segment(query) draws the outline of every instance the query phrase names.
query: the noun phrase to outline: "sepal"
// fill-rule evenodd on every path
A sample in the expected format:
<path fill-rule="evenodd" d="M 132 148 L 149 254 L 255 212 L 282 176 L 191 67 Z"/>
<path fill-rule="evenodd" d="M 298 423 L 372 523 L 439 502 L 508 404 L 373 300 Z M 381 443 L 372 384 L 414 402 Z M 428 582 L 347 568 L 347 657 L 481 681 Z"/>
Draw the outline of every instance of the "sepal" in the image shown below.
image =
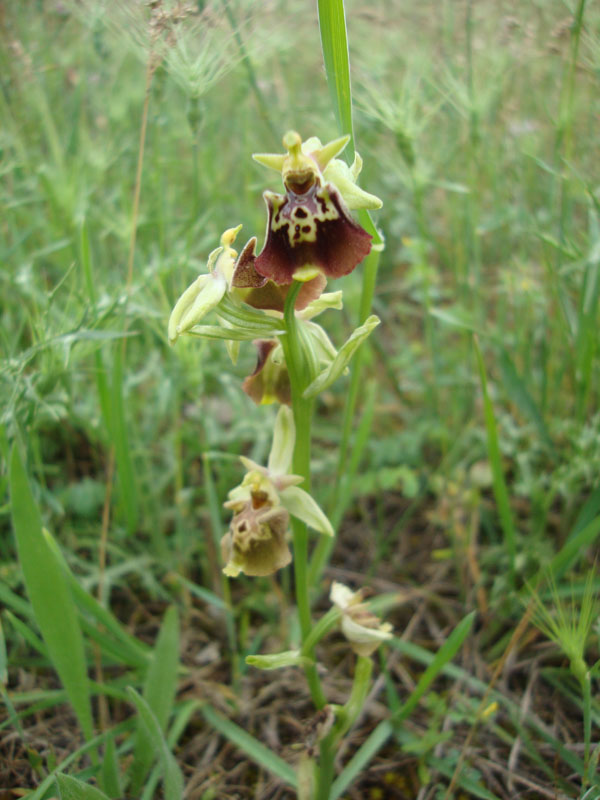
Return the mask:
<path fill-rule="evenodd" d="M 299 519 L 307 525 L 323 535 L 334 536 L 334 530 L 329 520 L 313 498 L 305 491 L 297 486 L 291 486 L 280 492 L 280 499 L 282 504 L 291 515 Z"/>
<path fill-rule="evenodd" d="M 291 468 L 296 436 L 294 419 L 292 410 L 286 406 L 281 406 L 279 410 L 275 421 L 272 445 L 268 461 L 268 471 L 275 475 L 285 475 L 289 473 Z"/>
<path fill-rule="evenodd" d="M 294 666 L 305 668 L 313 665 L 314 661 L 306 656 L 302 656 L 299 650 L 283 651 L 277 654 L 253 655 L 247 656 L 245 660 L 246 664 L 253 667 L 264 670 L 271 670 Z"/>
<path fill-rule="evenodd" d="M 169 319 L 168 328 L 168 337 L 170 344 L 174 344 L 178 337 L 192 328 L 210 311 L 217 306 L 227 289 L 226 279 L 220 273 L 212 272 L 207 274 L 200 275 L 184 292 L 175 305 Z"/>
<path fill-rule="evenodd" d="M 383 204 L 380 198 L 361 189 L 357 184 L 357 178 L 362 168 L 362 159 L 357 152 L 352 167 L 340 159 L 335 159 L 330 162 L 323 173 L 325 180 L 335 185 L 349 209 L 354 210 L 362 209 L 375 210 L 380 209 Z"/>
<path fill-rule="evenodd" d="M 375 327 L 380 324 L 380 319 L 375 315 L 371 315 L 362 326 L 356 329 L 340 349 L 332 363 L 305 389 L 303 396 L 306 398 L 312 398 L 330 386 L 337 378 L 341 376 L 357 349 L 370 334 Z"/>

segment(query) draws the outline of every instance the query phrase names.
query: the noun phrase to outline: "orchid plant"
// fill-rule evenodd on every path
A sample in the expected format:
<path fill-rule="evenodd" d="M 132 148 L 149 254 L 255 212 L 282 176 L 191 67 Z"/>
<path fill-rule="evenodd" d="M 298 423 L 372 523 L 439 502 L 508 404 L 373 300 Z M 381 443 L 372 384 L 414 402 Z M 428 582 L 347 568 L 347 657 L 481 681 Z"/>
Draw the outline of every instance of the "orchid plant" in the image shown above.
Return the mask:
<path fill-rule="evenodd" d="M 328 280 L 336 280 L 352 272 L 371 250 L 372 238 L 352 217 L 351 210 L 380 208 L 382 202 L 356 184 L 363 163 L 357 153 L 351 167 L 338 157 L 351 138 L 347 135 L 323 145 L 315 136 L 303 142 L 298 132 L 290 131 L 282 138 L 286 154 L 254 154 L 255 161 L 281 174 L 284 192 L 264 192 L 268 215 L 264 246 L 256 254 L 257 237 L 251 237 L 238 254 L 233 247 L 242 225 L 224 231 L 219 245 L 208 257 L 207 270 L 190 285 L 175 304 L 168 325 L 168 339 L 173 344 L 183 335 L 223 339 L 234 363 L 242 340 L 253 341 L 258 353 L 256 369 L 243 381 L 242 388 L 257 404 L 279 403 L 270 455 L 266 468 L 241 456 L 246 473 L 241 483 L 230 491 L 225 506 L 233 515 L 221 542 L 224 575 L 268 576 L 294 562 L 296 602 L 302 640 L 300 650 L 248 657 L 248 664 L 265 669 L 294 665 L 304 669 L 319 719 L 326 720 L 298 765 L 298 785 L 301 798 L 329 797 L 336 744 L 356 720 L 370 683 L 373 653 L 392 633 L 389 624 L 382 624 L 363 601 L 361 592 L 334 582 L 331 588 L 332 610 L 314 624 L 309 601 L 308 568 L 308 528 L 327 538 L 335 535 L 332 525 L 310 493 L 310 453 L 311 423 L 315 398 L 345 372 L 354 352 L 380 322 L 373 314 L 337 349 L 315 317 L 325 309 L 342 309 L 342 291 L 325 292 Z M 337 623 L 357 656 L 354 685 L 346 706 L 331 706 L 327 701 L 315 663 L 314 647 Z M 218 325 L 208 325 L 203 321 L 213 311 Z"/>

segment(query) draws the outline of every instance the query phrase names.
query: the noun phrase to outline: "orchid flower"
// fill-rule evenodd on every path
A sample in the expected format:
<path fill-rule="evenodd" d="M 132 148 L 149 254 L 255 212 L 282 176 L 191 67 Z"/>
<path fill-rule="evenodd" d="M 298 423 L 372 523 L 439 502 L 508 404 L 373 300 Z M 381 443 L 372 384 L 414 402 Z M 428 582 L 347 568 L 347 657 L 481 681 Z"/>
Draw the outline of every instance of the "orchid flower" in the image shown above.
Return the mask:
<path fill-rule="evenodd" d="M 226 563 L 223 572 L 230 577 L 237 577 L 240 572 L 252 576 L 265 576 L 273 573 L 291 561 L 291 555 L 287 542 L 287 534 L 290 513 L 320 533 L 332 536 L 333 530 L 331 524 L 321 509 L 308 493 L 297 485 L 304 480 L 301 476 L 290 474 L 291 464 L 295 440 L 295 430 L 292 411 L 282 404 L 277 415 L 272 448 L 266 468 L 245 457 L 240 457 L 247 471 L 242 483 L 230 491 L 225 507 L 232 510 L 234 514 L 229 530 L 221 540 L 222 557 Z"/>
<path fill-rule="evenodd" d="M 342 612 L 341 627 L 343 633 L 357 655 L 369 656 L 378 648 L 382 641 L 392 638 L 392 626 L 388 623 L 381 623 L 378 617 L 371 612 L 363 601 L 363 595 L 361 591 L 354 592 L 348 587 L 341 583 L 333 581 L 330 592 L 330 598 L 334 605 Z"/>
<path fill-rule="evenodd" d="M 242 225 L 228 229 L 222 234 L 219 247 L 210 253 L 207 263 L 208 272 L 200 275 L 184 292 L 176 303 L 171 313 L 168 325 L 168 336 L 170 344 L 174 344 L 178 337 L 198 324 L 203 317 L 219 304 L 224 295 L 231 286 L 237 253 L 231 246 L 240 230 Z"/>
<path fill-rule="evenodd" d="M 381 205 L 379 199 L 359 189 L 355 183 L 362 164 L 359 156 L 351 168 L 335 158 L 347 144 L 350 137 L 346 136 L 322 146 L 317 138 L 312 138 L 303 144 L 300 135 L 294 131 L 288 131 L 282 140 L 289 154 L 257 154 L 253 157 L 260 163 L 281 172 L 286 194 L 263 193 L 268 210 L 268 219 L 265 245 L 253 265 L 258 274 L 280 285 L 291 284 L 292 280 L 311 280 L 320 275 L 330 278 L 338 278 L 351 272 L 370 251 L 372 237 L 350 216 L 347 203 L 353 208 L 375 208 Z"/>

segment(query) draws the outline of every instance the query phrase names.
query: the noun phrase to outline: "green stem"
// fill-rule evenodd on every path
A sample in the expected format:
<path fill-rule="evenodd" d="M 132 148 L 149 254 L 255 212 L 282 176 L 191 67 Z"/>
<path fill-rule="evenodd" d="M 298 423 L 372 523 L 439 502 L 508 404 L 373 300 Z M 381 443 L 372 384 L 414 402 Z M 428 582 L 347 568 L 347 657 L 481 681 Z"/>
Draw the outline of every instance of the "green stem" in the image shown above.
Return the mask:
<path fill-rule="evenodd" d="M 367 345 L 363 344 L 356 352 L 351 368 L 350 388 L 345 402 L 341 442 L 332 499 L 329 508 L 331 517 L 336 520 L 333 528 L 337 530 L 337 523 L 341 518 L 345 509 L 340 506 L 342 480 L 346 472 L 351 439 L 355 421 L 355 412 L 360 390 L 363 385 L 362 378 L 362 369 Z M 379 250 L 372 250 L 365 260 L 363 275 L 363 283 L 358 322 L 362 325 L 370 314 L 374 292 L 380 255 Z M 321 537 L 314 551 L 310 567 L 310 585 L 315 586 L 318 582 L 331 554 L 334 542 L 330 537 Z M 369 219 L 363 217 L 361 211 L 360 222 L 366 227 Z M 371 229 L 376 232 L 371 222 Z"/>
<path fill-rule="evenodd" d="M 294 473 L 304 478 L 303 488 L 310 493 L 310 457 L 312 417 L 314 402 L 304 398 L 303 393 L 312 378 L 309 362 L 303 350 L 301 337 L 295 313 L 295 303 L 302 284 L 295 280 L 286 298 L 284 313 L 286 333 L 281 340 L 290 379 L 293 412 L 296 434 L 292 468 Z M 302 642 L 306 642 L 313 629 L 310 607 L 308 576 L 308 533 L 306 524 L 292 516 L 295 587 Z M 304 668 L 313 701 L 318 709 L 324 708 L 326 702 L 315 665 Z M 305 655 L 312 657 L 312 648 Z"/>
<path fill-rule="evenodd" d="M 356 663 L 353 685 L 350 696 L 347 702 L 338 712 L 338 718 L 332 730 L 324 739 L 321 744 L 319 766 L 320 770 L 317 800 L 329 800 L 334 774 L 334 761 L 338 743 L 353 725 L 364 706 L 365 700 L 370 686 L 373 663 L 371 657 L 359 656 Z"/>
<path fill-rule="evenodd" d="M 306 656 L 313 651 L 317 643 L 338 624 L 341 614 L 340 610 L 334 606 L 315 624 L 309 635 L 304 642 L 301 651 L 301 655 Z"/>

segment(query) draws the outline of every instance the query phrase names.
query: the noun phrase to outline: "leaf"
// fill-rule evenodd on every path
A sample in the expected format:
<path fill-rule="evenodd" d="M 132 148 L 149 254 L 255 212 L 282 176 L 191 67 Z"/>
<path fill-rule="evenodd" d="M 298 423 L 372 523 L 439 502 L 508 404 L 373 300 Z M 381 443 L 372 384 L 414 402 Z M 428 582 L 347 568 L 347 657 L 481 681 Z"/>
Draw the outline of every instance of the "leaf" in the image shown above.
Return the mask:
<path fill-rule="evenodd" d="M 6 685 L 8 681 L 7 664 L 7 655 L 6 644 L 3 630 L 1 620 L 0 621 L 0 684 Z"/>
<path fill-rule="evenodd" d="M 509 396 L 521 413 L 535 425 L 541 437 L 549 448 L 553 448 L 550 434 L 540 411 L 528 390 L 526 383 L 518 373 L 509 355 L 505 349 L 501 348 L 498 362 L 504 386 Z"/>
<path fill-rule="evenodd" d="M 459 307 L 453 308 L 431 308 L 429 313 L 437 319 L 453 327 L 483 335 L 482 331 L 479 330 L 467 312 L 463 309 Z"/>
<path fill-rule="evenodd" d="M 177 670 L 179 662 L 179 627 L 177 609 L 172 605 L 165 614 L 153 653 L 152 660 L 148 669 L 143 693 L 144 699 L 155 718 L 162 734 L 165 730 L 172 709 L 176 691 L 177 677 Z M 143 717 L 142 723 L 138 728 L 134 753 L 134 759 L 131 769 L 131 794 L 137 796 L 153 761 L 152 744 L 153 735 Z"/>
<path fill-rule="evenodd" d="M 256 762 L 294 788 L 297 786 L 297 777 L 294 769 L 254 737 L 234 723 L 224 717 L 209 706 L 203 706 L 202 712 L 207 721 L 218 731 Z"/>
<path fill-rule="evenodd" d="M 354 160 L 354 146 L 352 116 L 352 103 L 350 81 L 349 54 L 344 6 L 343 0 L 318 0 L 318 11 L 322 50 L 327 80 L 338 125 L 342 134 L 350 134 L 351 138 L 348 147 L 348 157 L 350 163 Z"/>
<path fill-rule="evenodd" d="M 166 800 L 179 800 L 183 797 L 184 783 L 183 776 L 179 767 L 165 740 L 159 721 L 147 702 L 134 688 L 128 687 L 127 691 L 136 706 L 141 720 L 146 730 L 151 760 L 157 756 L 161 764 L 164 782 L 164 792 Z M 132 788 L 129 793 L 135 796 Z"/>
<path fill-rule="evenodd" d="M 560 550 L 552 559 L 547 567 L 547 571 L 553 575 L 556 582 L 568 570 L 595 540 L 600 532 L 600 516 L 598 516 L 584 527 L 579 529 L 576 527 Z"/>
<path fill-rule="evenodd" d="M 471 629 L 476 613 L 472 610 L 456 627 L 436 654 L 432 662 L 427 667 L 408 699 L 393 717 L 395 723 L 402 721 L 408 717 L 437 676 L 444 668 L 448 662 L 452 660 L 460 648 Z"/>
<path fill-rule="evenodd" d="M 10 482 L 12 513 L 19 557 L 23 572 L 25 584 L 38 626 L 48 650 L 53 664 L 67 693 L 86 739 L 90 739 L 93 734 L 93 724 L 83 638 L 79 625 L 76 611 L 66 578 L 43 534 L 41 517 L 16 445 L 14 445 L 11 458 Z"/>
<path fill-rule="evenodd" d="M 428 666 L 408 699 L 391 720 L 386 720 L 380 723 L 355 754 L 334 782 L 330 796 L 330 800 L 335 800 L 339 797 L 366 766 L 391 735 L 394 729 L 393 725 L 407 718 L 436 677 L 456 654 L 471 629 L 476 614 L 474 610 L 460 622 L 433 658 L 432 662 Z"/>
<path fill-rule="evenodd" d="M 44 529 L 43 533 L 45 539 L 57 558 L 69 583 L 70 589 L 79 611 L 82 616 L 80 623 L 84 631 L 100 643 L 108 641 L 108 637 L 101 629 L 102 627 L 117 640 L 111 647 L 111 654 L 118 660 L 133 666 L 146 667 L 150 661 L 151 653 L 148 647 L 126 631 L 112 613 L 101 605 L 97 600 L 82 587 L 71 571 L 56 541 L 48 531 Z M 91 616 L 102 625 L 98 626 L 90 626 L 82 612 L 86 611 Z"/>
<path fill-rule="evenodd" d="M 340 796 L 362 771 L 385 743 L 393 733 L 393 727 L 389 721 L 385 720 L 378 725 L 361 746 L 347 764 L 334 782 L 329 796 L 329 800 L 337 800 Z"/>
<path fill-rule="evenodd" d="M 130 534 L 135 531 L 139 517 L 139 509 L 137 493 L 137 485 L 132 458 L 132 450 L 130 444 L 131 426 L 127 423 L 124 398 L 123 355 L 123 348 L 117 347 L 114 352 L 113 375 L 111 398 L 111 432 L 113 445 L 114 444 L 121 503 L 124 509 L 127 522 L 127 529 Z"/>
<path fill-rule="evenodd" d="M 379 325 L 380 321 L 376 315 L 370 315 L 365 323 L 356 329 L 340 349 L 337 355 L 333 361 L 306 389 L 303 394 L 303 398 L 312 398 L 330 386 L 343 373 L 355 352 L 365 339 L 369 336 L 373 329 Z"/>
<path fill-rule="evenodd" d="M 102 779 L 102 786 L 107 792 L 111 798 L 120 798 L 123 794 L 121 785 L 120 772 L 115 741 L 112 737 L 107 740 L 103 756 L 101 773 Z"/>
<path fill-rule="evenodd" d="M 61 771 L 63 771 L 73 763 L 75 763 L 86 753 L 93 753 L 96 748 L 110 738 L 114 738 L 126 733 L 131 730 L 135 721 L 134 718 L 130 718 L 94 738 L 81 747 L 73 751 L 56 767 L 52 771 L 39 785 L 34 791 L 27 795 L 27 800 L 44 800 L 47 796 L 47 792 L 55 784 L 55 776 Z"/>
<path fill-rule="evenodd" d="M 492 471 L 494 496 L 497 504 L 505 545 L 509 559 L 510 579 L 513 586 L 515 582 L 516 542 L 516 534 L 511 512 L 508 492 L 503 470 L 499 445 L 497 426 L 493 406 L 488 391 L 485 367 L 477 339 L 474 337 L 474 345 L 478 363 L 484 403 L 484 413 L 487 435 L 487 442 L 488 456 Z"/>
<path fill-rule="evenodd" d="M 60 773 L 56 775 L 56 781 L 58 785 L 61 800 L 109 800 L 109 798 L 101 791 L 95 787 L 89 785 L 71 776 Z"/>

